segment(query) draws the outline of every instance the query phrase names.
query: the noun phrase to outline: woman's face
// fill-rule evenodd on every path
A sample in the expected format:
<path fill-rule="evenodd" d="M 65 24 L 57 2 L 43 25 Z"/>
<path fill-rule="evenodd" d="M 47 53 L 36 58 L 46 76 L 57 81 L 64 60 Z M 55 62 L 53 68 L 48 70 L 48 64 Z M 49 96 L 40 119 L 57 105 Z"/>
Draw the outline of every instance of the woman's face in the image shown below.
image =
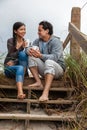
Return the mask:
<path fill-rule="evenodd" d="M 26 27 L 24 25 L 20 27 L 16 30 L 14 30 L 15 33 L 17 37 L 19 37 L 23 38 L 26 33 Z"/>

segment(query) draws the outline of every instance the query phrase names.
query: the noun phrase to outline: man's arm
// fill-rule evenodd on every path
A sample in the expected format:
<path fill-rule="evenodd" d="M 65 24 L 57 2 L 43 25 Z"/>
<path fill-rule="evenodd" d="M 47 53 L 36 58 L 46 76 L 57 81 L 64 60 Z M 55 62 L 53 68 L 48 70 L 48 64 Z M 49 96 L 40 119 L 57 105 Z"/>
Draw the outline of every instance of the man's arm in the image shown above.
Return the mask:
<path fill-rule="evenodd" d="M 42 59 L 44 61 L 48 59 L 49 59 L 53 60 L 57 62 L 59 58 L 63 55 L 63 50 L 61 41 L 57 38 L 56 38 L 51 41 L 51 45 L 50 54 L 42 54 L 41 60 Z"/>

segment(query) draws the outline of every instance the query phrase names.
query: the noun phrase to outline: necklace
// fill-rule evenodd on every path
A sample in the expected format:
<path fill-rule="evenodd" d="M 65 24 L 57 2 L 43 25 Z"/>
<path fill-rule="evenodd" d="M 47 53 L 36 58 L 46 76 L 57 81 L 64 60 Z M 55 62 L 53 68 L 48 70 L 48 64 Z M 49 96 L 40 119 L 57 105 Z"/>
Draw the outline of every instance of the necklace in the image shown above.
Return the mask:
<path fill-rule="evenodd" d="M 16 47 L 16 49 L 18 49 L 23 45 L 23 41 L 21 42 L 17 42 Z"/>

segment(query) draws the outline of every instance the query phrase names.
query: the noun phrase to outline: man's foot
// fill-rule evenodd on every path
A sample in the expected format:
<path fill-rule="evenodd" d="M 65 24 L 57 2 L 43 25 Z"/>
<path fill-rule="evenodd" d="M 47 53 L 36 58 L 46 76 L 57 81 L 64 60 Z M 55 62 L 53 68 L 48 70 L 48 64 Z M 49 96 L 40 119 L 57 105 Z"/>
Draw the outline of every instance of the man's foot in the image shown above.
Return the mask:
<path fill-rule="evenodd" d="M 26 96 L 26 94 L 18 94 L 17 98 L 20 99 L 24 99 Z"/>
<path fill-rule="evenodd" d="M 43 87 L 42 83 L 40 83 L 36 82 L 36 83 L 28 85 L 29 89 L 31 87 L 36 87 L 43 88 Z"/>
<path fill-rule="evenodd" d="M 49 100 L 47 96 L 46 95 L 42 95 L 39 99 L 40 102 L 44 102 Z"/>

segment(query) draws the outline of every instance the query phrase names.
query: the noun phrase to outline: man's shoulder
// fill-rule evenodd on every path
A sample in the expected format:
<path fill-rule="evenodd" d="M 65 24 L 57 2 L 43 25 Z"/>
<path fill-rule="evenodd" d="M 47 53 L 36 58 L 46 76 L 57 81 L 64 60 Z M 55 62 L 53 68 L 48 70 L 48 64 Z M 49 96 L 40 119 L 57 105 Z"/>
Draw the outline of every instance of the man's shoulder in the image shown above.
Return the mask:
<path fill-rule="evenodd" d="M 51 40 L 60 40 L 60 37 L 53 35 L 51 38 Z"/>
<path fill-rule="evenodd" d="M 39 44 L 40 39 L 38 38 L 34 40 L 33 43 L 34 44 Z"/>
<path fill-rule="evenodd" d="M 52 44 L 56 43 L 54 44 L 60 44 L 61 43 L 60 39 L 61 38 L 53 35 L 50 40 L 49 42 Z"/>
<path fill-rule="evenodd" d="M 33 41 L 37 42 L 41 40 L 40 39 L 38 38 Z"/>

